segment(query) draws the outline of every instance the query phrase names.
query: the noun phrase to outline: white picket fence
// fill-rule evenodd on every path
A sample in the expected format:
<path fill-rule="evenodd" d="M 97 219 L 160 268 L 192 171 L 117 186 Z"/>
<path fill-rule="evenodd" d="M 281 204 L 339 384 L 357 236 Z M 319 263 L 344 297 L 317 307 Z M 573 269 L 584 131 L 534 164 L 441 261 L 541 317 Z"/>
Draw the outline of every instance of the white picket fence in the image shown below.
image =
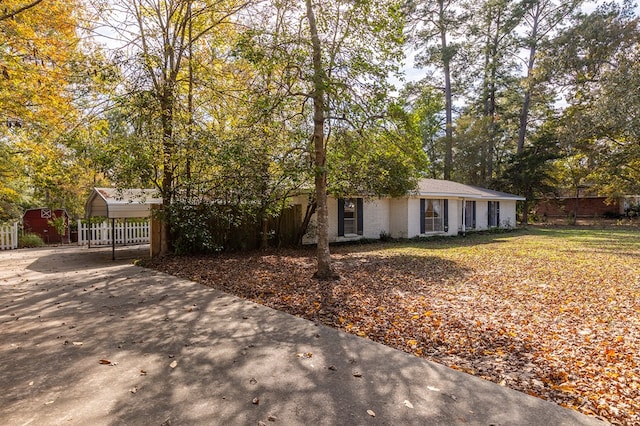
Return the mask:
<path fill-rule="evenodd" d="M 18 221 L 12 224 L 8 224 L 0 225 L 0 250 L 5 250 L 16 249 L 18 246 Z"/>
<path fill-rule="evenodd" d="M 124 220 L 118 220 L 115 225 L 115 245 L 145 244 L 150 242 L 150 220 L 138 220 L 131 222 Z M 101 223 L 88 225 L 80 220 L 78 222 L 78 245 L 88 245 L 90 241 L 91 246 L 112 245 L 112 223 L 108 220 Z"/>

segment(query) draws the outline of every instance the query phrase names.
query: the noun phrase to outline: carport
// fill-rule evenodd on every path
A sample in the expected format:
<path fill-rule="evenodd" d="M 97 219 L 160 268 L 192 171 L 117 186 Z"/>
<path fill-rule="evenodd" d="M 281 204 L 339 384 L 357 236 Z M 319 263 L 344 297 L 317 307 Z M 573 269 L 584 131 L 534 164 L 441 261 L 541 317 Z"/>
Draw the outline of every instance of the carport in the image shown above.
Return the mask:
<path fill-rule="evenodd" d="M 158 191 L 154 189 L 129 189 L 107 188 L 93 188 L 85 204 L 85 216 L 89 221 L 89 229 L 91 229 L 91 218 L 96 217 L 105 217 L 111 220 L 112 231 L 111 234 L 112 258 L 115 261 L 115 227 L 116 219 L 141 218 L 147 218 L 151 216 L 152 205 L 162 205 L 162 198 L 158 196 Z M 91 239 L 89 239 L 89 248 L 91 245 Z"/>

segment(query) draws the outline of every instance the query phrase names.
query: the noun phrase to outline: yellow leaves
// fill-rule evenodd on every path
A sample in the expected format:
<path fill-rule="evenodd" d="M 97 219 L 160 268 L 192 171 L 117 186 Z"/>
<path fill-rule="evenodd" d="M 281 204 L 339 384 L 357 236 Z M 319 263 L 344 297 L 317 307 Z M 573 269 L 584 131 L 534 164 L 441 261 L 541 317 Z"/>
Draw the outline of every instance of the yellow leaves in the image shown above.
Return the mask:
<path fill-rule="evenodd" d="M 617 379 L 621 376 L 618 373 L 610 371 L 606 371 L 608 372 L 605 372 L 605 375 L 610 378 L 615 379 Z"/>
<path fill-rule="evenodd" d="M 67 96 L 65 91 L 68 86 L 69 71 L 66 67 L 77 52 L 78 38 L 75 32 L 76 22 L 74 11 L 78 6 L 75 1 L 55 0 L 44 2 L 17 15 L 16 19 L 0 21 L 0 32 L 9 36 L 4 41 L 3 63 L 10 78 L 0 85 L 0 113 L 27 123 L 31 120 L 44 121 L 42 116 L 58 117 L 69 112 L 69 108 L 71 96 Z"/>
<path fill-rule="evenodd" d="M 552 388 L 554 390 L 560 391 L 562 392 L 571 393 L 575 392 L 575 385 L 568 383 L 563 383 L 565 384 L 557 385 L 553 385 Z"/>

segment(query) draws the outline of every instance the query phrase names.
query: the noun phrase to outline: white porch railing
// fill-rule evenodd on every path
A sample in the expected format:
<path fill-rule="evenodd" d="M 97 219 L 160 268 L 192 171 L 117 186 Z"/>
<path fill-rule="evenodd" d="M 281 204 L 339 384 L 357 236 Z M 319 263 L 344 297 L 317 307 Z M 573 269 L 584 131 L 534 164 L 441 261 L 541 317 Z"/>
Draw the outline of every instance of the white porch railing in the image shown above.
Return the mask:
<path fill-rule="evenodd" d="M 138 219 L 134 221 L 119 220 L 115 224 L 115 245 L 144 244 L 150 242 L 150 219 L 140 220 Z M 78 222 L 78 245 L 88 245 L 90 239 L 90 245 L 111 245 L 113 228 L 110 219 L 100 223 L 94 223 L 89 227 L 88 223 L 83 223 L 81 219 Z"/>
<path fill-rule="evenodd" d="M 0 225 L 0 250 L 5 250 L 16 249 L 18 246 L 18 221 L 12 224 L 8 224 Z"/>

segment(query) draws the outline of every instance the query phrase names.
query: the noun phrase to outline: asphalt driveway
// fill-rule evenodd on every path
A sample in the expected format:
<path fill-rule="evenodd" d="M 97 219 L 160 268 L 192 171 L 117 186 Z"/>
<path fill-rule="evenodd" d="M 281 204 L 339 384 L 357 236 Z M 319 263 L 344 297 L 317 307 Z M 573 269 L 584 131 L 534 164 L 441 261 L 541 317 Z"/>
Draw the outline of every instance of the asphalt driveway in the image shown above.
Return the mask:
<path fill-rule="evenodd" d="M 3 425 L 257 425 L 261 424 L 288 425 L 578 425 L 602 425 L 598 420 L 390 348 L 261 306 L 194 283 L 133 265 L 133 261 L 148 255 L 148 247 L 118 248 L 116 261 L 111 260 L 111 249 L 68 246 L 0 252 L 0 419 Z"/>

